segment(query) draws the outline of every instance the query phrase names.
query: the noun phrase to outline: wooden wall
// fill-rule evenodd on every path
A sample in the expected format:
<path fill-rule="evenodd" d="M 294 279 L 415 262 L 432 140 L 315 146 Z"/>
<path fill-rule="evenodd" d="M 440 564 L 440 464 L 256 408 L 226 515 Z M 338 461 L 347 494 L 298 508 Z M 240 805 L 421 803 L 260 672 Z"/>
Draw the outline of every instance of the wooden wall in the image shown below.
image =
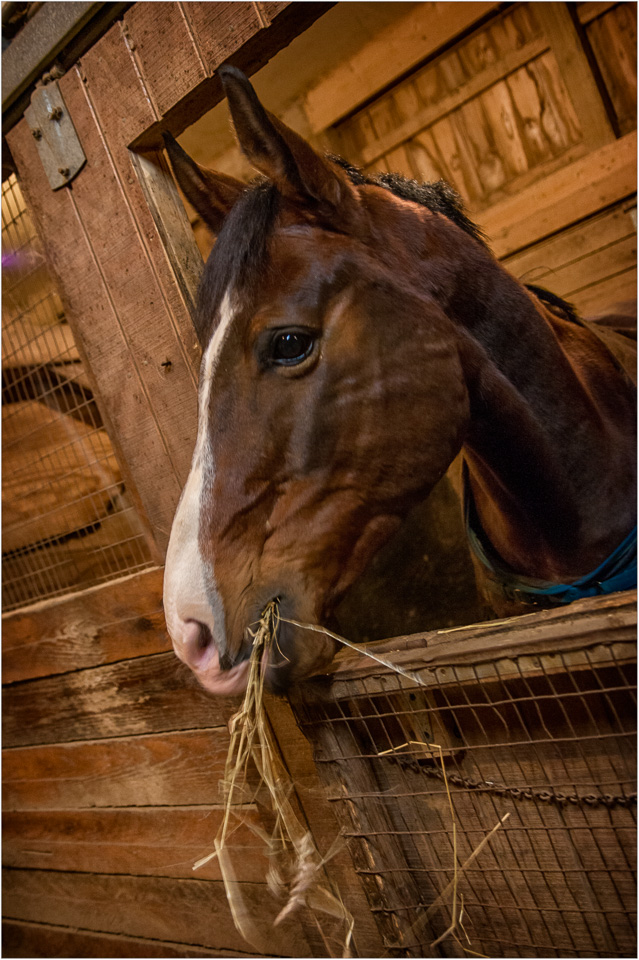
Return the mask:
<path fill-rule="evenodd" d="M 635 161 L 636 145 L 636 4 L 578 3 L 574 19 L 564 3 L 514 4 L 387 91 L 361 110 L 334 126 L 335 143 L 343 154 L 369 171 L 394 171 L 419 180 L 445 179 L 455 186 L 511 271 L 529 282 L 538 282 L 572 301 L 585 313 L 595 313 L 636 295 Z M 540 200 L 561 211 L 542 221 L 539 215 Z M 583 195 L 595 178 L 601 186 L 596 197 Z"/>
<path fill-rule="evenodd" d="M 194 877 L 191 862 L 206 851 L 219 819 L 217 787 L 228 741 L 226 723 L 236 704 L 207 697 L 169 651 L 161 609 L 161 567 L 110 585 L 4 616 L 5 956 L 254 956 L 234 931 L 214 863 Z M 628 25 L 635 8 L 629 4 L 579 4 L 577 21 L 562 2 L 505 9 L 493 3 L 413 4 L 394 25 L 304 92 L 303 109 L 308 129 L 367 165 L 401 168 L 410 175 L 449 172 L 502 257 L 532 280 L 560 273 L 564 291 L 592 309 L 633 282 L 630 210 L 635 189 L 635 148 Z M 88 159 L 70 188 L 51 192 L 24 119 L 8 134 L 21 182 L 118 459 L 161 559 L 195 439 L 198 349 L 190 317 L 201 262 L 160 148 L 160 128 L 179 134 L 222 96 L 214 69 L 227 58 L 252 73 L 330 5 L 309 3 L 137 3 L 59 82 Z M 298 792 L 300 806 L 324 851 L 338 829 L 321 795 L 308 750 L 284 703 L 273 703 L 270 718 Z M 349 859 L 342 855 L 327 866 L 356 917 L 356 947 L 360 956 L 377 956 L 382 947 Z M 263 868 L 248 832 L 239 838 L 247 850 L 241 880 L 259 913 L 267 899 Z M 272 943 L 274 956 L 323 955 L 312 928 L 304 926 Z"/>
<path fill-rule="evenodd" d="M 162 609 L 162 571 L 160 567 L 103 586 L 25 608 L 3 617 L 4 695 L 3 761 L 4 859 L 4 956 L 243 956 L 256 954 L 235 930 L 215 861 L 193 874 L 192 862 L 209 852 L 220 821 L 219 784 L 228 748 L 228 721 L 239 701 L 210 698 L 174 657 L 166 634 Z M 180 490 L 188 472 L 196 427 L 196 390 L 199 350 L 190 317 L 201 261 L 160 149 L 160 126 L 177 134 L 222 94 L 213 72 L 228 57 L 250 73 L 328 8 L 326 4 L 248 3 L 136 3 L 59 82 L 88 163 L 69 188 L 52 193 L 24 119 L 8 134 L 22 187 L 102 414 L 140 513 L 152 530 L 157 558 L 162 557 Z M 320 795 L 308 749 L 284 704 L 273 705 L 273 721 L 286 763 L 293 763 L 302 817 L 309 817 L 320 850 L 327 850 L 339 831 Z M 266 883 L 267 866 L 248 827 L 238 831 L 239 879 L 258 919 L 274 915 Z M 359 918 L 355 942 L 361 956 L 378 953 L 377 934 L 346 851 L 327 867 Z M 263 953 L 275 956 L 323 956 L 325 946 L 317 929 L 295 919 L 286 930 L 270 932 Z M 247 822 L 265 822 L 254 803 L 245 810 Z"/>

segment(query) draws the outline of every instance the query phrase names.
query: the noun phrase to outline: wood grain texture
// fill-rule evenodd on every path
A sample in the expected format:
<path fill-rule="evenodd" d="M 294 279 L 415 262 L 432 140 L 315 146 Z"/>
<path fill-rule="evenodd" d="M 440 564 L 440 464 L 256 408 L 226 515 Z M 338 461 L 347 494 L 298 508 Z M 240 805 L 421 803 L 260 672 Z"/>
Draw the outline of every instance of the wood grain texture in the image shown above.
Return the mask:
<path fill-rule="evenodd" d="M 125 240 L 135 257 L 132 267 L 139 261 L 139 282 L 149 283 L 146 290 L 135 290 L 134 270 L 130 268 L 131 284 L 118 302 L 122 304 L 121 320 L 134 353 L 139 348 L 138 363 L 143 369 L 155 355 L 154 351 L 168 350 L 173 367 L 158 380 L 150 379 L 158 395 L 158 418 L 162 419 L 164 406 L 172 389 L 178 406 L 182 403 L 180 389 L 186 389 L 175 382 L 184 368 L 194 385 L 201 356 L 192 325 L 191 303 L 185 298 L 177 267 L 165 250 L 165 238 L 157 228 L 128 146 L 140 128 L 148 128 L 158 116 L 149 106 L 147 89 L 139 73 L 124 26 L 116 25 L 119 29 L 112 30 L 83 58 L 80 70 L 88 104 L 96 119 L 97 132 L 104 143 L 108 160 L 114 171 L 118 189 L 114 197 L 119 207 L 126 210 L 126 221 L 130 235 Z M 127 316 L 138 317 L 142 329 L 138 332 L 135 323 L 127 324 Z M 82 101 L 77 100 L 76 111 L 83 110 Z M 141 299 L 145 293 L 149 302 L 147 306 Z M 185 262 L 182 268 L 189 274 L 189 265 Z M 98 232 L 103 225 L 98 217 Z M 131 307 L 127 307 L 127 299 L 131 297 Z M 165 161 L 162 170 L 169 172 Z"/>
<path fill-rule="evenodd" d="M 232 4 L 221 2 L 184 2 L 182 6 L 204 63 L 207 75 L 212 75 L 215 69 L 265 26 L 256 3 L 240 1 Z"/>
<path fill-rule="evenodd" d="M 108 934 L 96 934 L 86 931 L 39 923 L 33 924 L 20 921 L 6 921 L 2 927 L 2 942 L 3 956 L 9 958 L 48 958 L 55 957 L 112 958 L 150 958 L 232 957 L 253 956 L 252 952 L 247 954 L 237 951 L 214 951 L 187 945 Z"/>
<path fill-rule="evenodd" d="M 170 463 L 161 432 L 143 384 L 137 364 L 133 358 L 92 246 L 78 218 L 74 204 L 76 193 L 80 187 L 80 176 L 92 178 L 94 162 L 99 166 L 100 158 L 92 158 L 87 137 L 84 148 L 88 153 L 88 164 L 74 183 L 74 194 L 65 189 L 54 193 L 47 187 L 45 175 L 34 149 L 35 141 L 24 124 L 20 123 L 10 133 L 12 152 L 20 169 L 30 171 L 22 180 L 23 189 L 34 217 L 38 224 L 49 262 L 65 301 L 65 310 L 87 368 L 95 371 L 96 396 L 110 436 L 121 453 L 120 462 L 125 478 L 136 478 L 127 487 L 139 486 L 146 514 L 161 540 L 166 537 L 180 490 L 180 484 Z M 100 200 L 100 176 L 93 182 L 96 193 L 87 192 L 90 206 L 104 209 Z M 157 476 L 163 476 L 162 495 L 158 496 Z M 102 144 L 95 146 L 104 161 Z M 118 222 L 118 212 L 115 208 L 113 228 Z M 124 242 L 120 233 L 117 246 Z"/>
<path fill-rule="evenodd" d="M 611 305 L 625 301 L 637 300 L 637 271 L 635 265 L 631 270 L 620 273 L 601 281 L 594 286 L 581 289 L 575 299 L 578 303 L 581 311 L 586 316 L 605 313 Z"/>
<path fill-rule="evenodd" d="M 592 148 L 615 139 L 615 134 L 589 63 L 584 47 L 567 5 L 563 3 L 535 3 L 530 4 L 551 45 L 564 83 L 567 88 L 586 141 Z"/>
<path fill-rule="evenodd" d="M 479 225 L 488 237 L 492 249 L 499 258 L 507 256 L 563 229 L 636 192 L 636 133 L 630 133 L 621 139 L 598 149 L 560 169 L 511 198 L 494 205 L 478 217 Z"/>
<path fill-rule="evenodd" d="M 126 660 L 113 664 L 15 684 L 4 688 L 5 721 L 3 725 L 3 746 L 9 747 L 99 739 L 105 737 L 118 737 L 225 724 L 240 706 L 240 698 L 214 697 L 204 691 L 190 670 L 170 652 Z"/>
<path fill-rule="evenodd" d="M 164 504 L 164 513 L 172 516 L 176 503 L 168 479 L 174 476 L 180 488 L 188 475 L 196 427 L 196 370 L 199 353 L 193 328 L 139 183 L 122 139 L 128 132 L 126 128 L 141 111 L 148 122 L 154 120 L 121 37 L 111 30 L 82 62 L 83 83 L 78 72 L 67 74 L 61 83 L 65 100 L 76 125 L 84 131 L 83 144 L 88 160 L 90 176 L 77 176 L 72 193 L 74 208 L 100 270 L 115 315 L 118 335 L 123 339 L 137 371 L 141 390 L 137 404 L 149 407 L 161 439 L 162 462 L 158 462 L 160 451 L 145 465 L 136 466 L 138 474 L 144 470 L 146 498 Z M 96 331 L 92 339 L 91 367 L 102 380 L 118 380 L 109 342 L 98 339 L 107 331 Z M 129 444 L 138 443 L 137 463 L 144 456 L 145 442 L 141 424 L 119 418 L 118 435 L 128 434 Z M 160 270 L 174 292 L 170 299 L 160 279 Z M 107 384 L 100 382 L 100 389 L 103 394 Z M 171 368 L 161 366 L 169 358 Z M 103 91 L 110 90 L 108 102 Z M 123 86 L 118 90 L 116 77 Z"/>
<path fill-rule="evenodd" d="M 171 646 L 166 630 L 162 605 L 163 568 L 156 568 L 97 587 L 85 590 L 51 601 L 45 601 L 3 616 L 2 622 L 3 636 L 3 679 L 6 684 L 112 663 L 119 660 L 167 651 Z"/>
<path fill-rule="evenodd" d="M 637 590 L 630 590 L 604 597 L 590 598 L 574 602 L 565 608 L 546 610 L 511 618 L 380 641 L 370 645 L 370 650 L 403 667 L 437 667 L 452 663 L 475 663 L 480 659 L 487 661 L 496 656 L 506 657 L 531 655 L 540 650 L 552 649 L 552 643 L 561 643 L 563 650 L 567 651 L 601 643 L 632 641 L 636 627 Z M 339 654 L 331 666 L 329 674 L 334 684 L 340 677 L 363 676 L 388 671 L 373 660 L 349 652 Z M 307 681 L 309 692 L 316 684 L 318 690 L 327 682 L 323 679 Z"/>
<path fill-rule="evenodd" d="M 353 111 L 363 102 L 455 37 L 497 6 L 492 3 L 471 3 L 459 2 L 453 7 L 446 3 L 429 3 L 412 10 L 395 25 L 370 41 L 353 56 L 332 71 L 307 93 L 304 103 L 304 107 L 312 132 L 319 132 Z"/>
<path fill-rule="evenodd" d="M 125 807 L 94 810 L 56 810 L 8 812 L 3 813 L 3 865 L 12 867 L 79 872 L 221 880 L 218 860 L 214 858 L 194 872 L 193 864 L 210 853 L 224 814 L 223 807 Z M 235 829 L 229 841 L 238 880 L 263 883 L 268 871 L 268 861 L 264 854 L 263 844 L 246 825 L 261 823 L 254 805 L 238 809 L 238 818 L 231 821 Z"/>
<path fill-rule="evenodd" d="M 587 29 L 587 36 L 593 50 L 615 113 L 617 122 L 622 133 L 635 129 L 637 124 L 637 4 L 621 3 L 590 24 Z"/>
<path fill-rule="evenodd" d="M 125 15 L 124 22 L 128 37 L 129 47 L 134 54 L 144 80 L 145 86 L 158 116 L 162 116 L 206 78 L 207 72 L 183 9 L 182 2 L 166 3 L 134 3 Z"/>
<path fill-rule="evenodd" d="M 3 876 L 3 907 L 6 918 L 27 921 L 35 921 L 137 937 L 182 942 L 215 949 L 246 951 L 250 947 L 235 929 L 222 883 L 211 881 L 81 874 L 32 870 L 5 869 Z M 293 921 L 286 922 L 266 938 L 267 920 L 272 903 L 265 884 L 242 884 L 243 893 L 258 924 L 260 919 L 271 956 L 309 956 L 299 925 Z"/>
<path fill-rule="evenodd" d="M 295 791 L 304 817 L 309 825 L 316 845 L 321 855 L 325 856 L 339 838 L 339 825 L 327 800 L 313 760 L 311 746 L 298 727 L 288 701 L 269 696 L 266 707 L 268 716 L 284 761 L 295 787 Z M 344 844 L 327 863 L 325 869 L 328 877 L 335 884 L 352 915 L 355 923 L 353 936 L 356 953 L 359 957 L 382 956 L 383 942 L 368 906 L 361 880 L 356 873 L 348 850 Z"/>
<path fill-rule="evenodd" d="M 593 312 L 600 313 L 626 298 L 622 289 L 614 287 L 616 278 L 623 277 L 622 285 L 631 285 L 636 272 L 636 231 L 633 221 L 623 203 L 590 218 L 505 260 L 504 264 L 513 275 L 525 282 L 541 284 L 571 302 L 586 316 Z M 631 289 L 627 297 L 635 295 Z"/>
<path fill-rule="evenodd" d="M 5 750 L 3 756 L 3 810 L 55 810 L 85 809 L 90 807 L 217 804 L 219 800 L 218 782 L 223 775 L 229 741 L 226 726 L 211 729 L 159 734 L 129 738 L 116 738 L 90 742 L 20 748 Z"/>

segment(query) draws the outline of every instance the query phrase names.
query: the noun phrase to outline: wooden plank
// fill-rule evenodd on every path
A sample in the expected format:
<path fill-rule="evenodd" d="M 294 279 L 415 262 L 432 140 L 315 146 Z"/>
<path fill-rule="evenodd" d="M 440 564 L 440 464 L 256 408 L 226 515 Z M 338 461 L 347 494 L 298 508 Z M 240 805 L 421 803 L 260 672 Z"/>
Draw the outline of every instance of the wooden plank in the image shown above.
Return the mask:
<path fill-rule="evenodd" d="M 599 146 L 614 139 L 615 134 L 591 69 L 577 29 L 565 3 L 555 3 L 535 2 L 531 5 L 536 18 L 542 27 L 552 47 L 562 78 L 575 110 L 586 142 L 593 147 Z"/>
<path fill-rule="evenodd" d="M 562 267 L 558 265 L 552 274 L 552 291 L 569 300 L 583 289 L 617 275 L 636 268 L 637 256 L 637 240 L 635 235 L 621 240 Z"/>
<path fill-rule="evenodd" d="M 457 2 L 453 7 L 447 3 L 421 4 L 391 27 L 383 31 L 366 44 L 348 60 L 339 65 L 306 94 L 304 107 L 312 133 L 320 132 L 354 110 L 364 101 L 427 58 L 496 8 L 498 4 L 479 2 Z"/>
<path fill-rule="evenodd" d="M 197 292 L 203 269 L 203 262 L 194 228 L 189 221 L 175 182 L 162 153 L 144 155 L 132 153 L 131 160 L 157 230 L 161 237 L 167 257 L 174 271 L 190 316 L 196 317 Z M 209 250 L 211 245 L 211 238 L 207 231 Z"/>
<path fill-rule="evenodd" d="M 212 951 L 185 945 L 103 934 L 95 934 L 40 923 L 34 924 L 17 921 L 7 921 L 2 923 L 2 938 L 3 956 L 17 958 L 74 957 L 108 958 L 125 957 L 174 957 L 181 958 L 207 956 L 221 957 L 228 956 L 248 956 L 234 951 Z"/>
<path fill-rule="evenodd" d="M 3 751 L 3 810 L 24 810 L 85 809 L 89 807 L 216 804 L 219 800 L 218 782 L 223 775 L 229 740 L 226 728 L 215 727 L 210 729 L 158 734 L 133 738 L 116 738 L 84 743 L 18 748 Z"/>
<path fill-rule="evenodd" d="M 133 357 L 144 397 L 152 410 L 164 448 L 164 470 L 182 486 L 188 474 L 196 428 L 196 386 L 199 351 L 194 329 L 138 180 L 133 175 L 130 157 L 124 145 L 136 121 L 152 123 L 153 118 L 120 33 L 111 30 L 82 61 L 82 79 L 77 71 L 59 81 L 65 101 L 77 128 L 83 130 L 83 147 L 87 155 L 90 176 L 77 176 L 72 193 L 74 208 L 100 269 L 115 315 L 119 333 Z M 107 377 L 114 379 L 114 359 L 95 333 L 92 338 L 91 364 L 103 394 Z M 145 478 L 144 489 L 138 480 L 139 492 L 165 503 L 165 513 L 173 513 L 176 503 L 157 483 L 158 472 L 151 478 L 148 465 L 136 468 Z M 143 436 L 137 424 L 119 422 L 119 434 L 125 430 L 141 445 L 137 458 L 143 455 Z M 161 367 L 168 358 L 171 367 Z M 85 343 L 89 336 L 84 323 Z"/>
<path fill-rule="evenodd" d="M 93 810 L 77 810 L 4 812 L 3 817 L 3 865 L 31 869 L 51 869 L 76 872 L 174 877 L 221 880 L 218 859 L 214 858 L 194 872 L 192 865 L 213 850 L 213 843 L 224 816 L 223 807 L 124 807 Z M 233 821 L 234 831 L 229 840 L 238 881 L 264 882 L 268 871 L 268 860 L 264 853 L 264 846 L 247 824 L 262 825 L 254 805 L 238 809 L 238 819 Z"/>
<path fill-rule="evenodd" d="M 163 84 L 161 96 L 157 96 L 156 108 L 164 113 L 152 127 L 139 126 L 129 146 L 133 148 L 157 150 L 161 143 L 161 130 L 168 129 L 177 137 L 224 98 L 223 89 L 215 70 L 224 59 L 229 59 L 249 76 L 261 68 L 278 52 L 334 5 L 330 2 L 313 2 L 302 3 L 189 3 L 171 4 L 181 9 L 189 37 L 186 46 L 176 45 L 158 49 L 159 62 L 170 78 Z M 142 81 L 156 91 L 159 83 L 157 64 L 151 65 L 153 44 L 150 38 L 145 38 L 145 64 L 137 58 Z M 203 66 L 207 77 L 189 88 L 184 81 L 185 71 L 195 80 Z M 185 60 L 186 51 L 198 61 Z M 133 54 L 138 54 L 132 32 Z M 181 36 L 182 31 L 175 26 L 175 37 Z"/>
<path fill-rule="evenodd" d="M 596 18 L 600 17 L 613 7 L 618 5 L 618 0 L 597 0 L 597 2 L 582 2 L 576 4 L 578 20 L 582 25 L 586 25 Z"/>
<path fill-rule="evenodd" d="M 284 761 L 293 782 L 299 803 L 320 853 L 325 856 L 339 836 L 339 826 L 319 778 L 313 759 L 311 746 L 298 727 L 288 701 L 280 698 L 268 697 L 266 707 L 268 716 Z M 350 855 L 345 845 L 326 864 L 325 869 L 328 876 L 336 885 L 344 902 L 354 917 L 354 942 L 357 956 L 364 957 L 382 956 L 384 944 L 365 897 L 361 881 L 354 870 Z"/>
<path fill-rule="evenodd" d="M 515 277 L 533 283 L 542 280 L 551 287 L 555 270 L 637 233 L 631 217 L 624 209 L 623 204 L 619 206 L 598 214 L 524 251 L 502 260 L 503 264 Z"/>
<path fill-rule="evenodd" d="M 79 96 L 78 84 L 70 85 L 69 93 L 76 96 L 71 105 L 67 97 L 68 108 L 77 117 L 81 128 L 86 124 L 105 145 L 105 159 L 114 170 L 117 187 L 114 191 L 115 210 L 122 208 L 122 220 L 131 224 L 127 244 L 140 262 L 138 282 L 148 282 L 149 317 L 145 317 L 143 301 L 136 311 L 141 330 L 133 323 L 127 323 L 127 297 L 134 301 L 142 295 L 130 289 L 119 300 L 121 322 L 133 350 L 137 351 L 139 335 L 140 367 L 149 366 L 149 360 L 164 351 L 173 366 L 159 370 L 164 376 L 150 379 L 157 392 L 158 417 L 161 417 L 168 396 L 172 391 L 178 401 L 181 384 L 176 383 L 183 365 L 195 384 L 200 358 L 200 352 L 192 325 L 193 291 L 180 275 L 183 271 L 193 287 L 192 268 L 188 261 L 194 254 L 194 245 L 184 250 L 183 262 L 178 266 L 165 249 L 166 236 L 159 229 L 148 203 L 149 195 L 137 175 L 139 171 L 127 146 L 139 129 L 151 125 L 157 116 L 149 107 L 147 93 L 128 46 L 128 40 L 123 29 L 110 31 L 82 61 L 81 74 L 90 112 L 97 120 L 92 125 L 84 97 Z M 175 209 L 170 223 L 173 230 L 181 229 L 180 241 L 184 244 L 183 234 L 188 230 L 187 216 L 177 201 L 176 189 L 170 178 L 166 162 L 162 157 L 155 181 L 155 190 L 161 189 Z M 104 224 L 96 217 L 96 253 L 104 232 Z M 111 255 L 100 259 L 108 281 L 105 258 L 111 267 Z M 87 215 L 94 214 L 93 209 L 87 206 Z M 147 163 L 154 163 L 152 154 Z"/>
<path fill-rule="evenodd" d="M 494 205 L 478 217 L 480 227 L 485 231 L 495 255 L 501 258 L 539 241 L 635 193 L 636 189 L 636 131 L 573 162 L 527 188 L 517 195 Z"/>
<path fill-rule="evenodd" d="M 203 62 L 207 75 L 212 75 L 216 68 L 227 59 L 265 26 L 258 7 L 254 3 L 241 0 L 232 4 L 224 2 L 185 2 L 181 5 L 190 26 Z"/>
<path fill-rule="evenodd" d="M 624 133 L 635 128 L 637 123 L 637 4 L 621 3 L 607 14 L 594 22 L 588 27 L 587 35 L 594 52 L 616 115 L 621 132 Z"/>
<path fill-rule="evenodd" d="M 450 664 L 475 664 L 500 657 L 534 656 L 542 651 L 567 652 L 598 644 L 633 641 L 636 634 L 636 612 L 637 590 L 631 590 L 604 597 L 590 598 L 572 603 L 565 609 L 546 610 L 520 616 L 381 641 L 369 645 L 371 650 L 403 667 L 432 668 Z M 328 670 L 336 683 L 340 678 L 362 677 L 381 672 L 393 672 L 361 654 L 349 653 L 340 653 Z M 310 691 L 313 680 L 307 682 Z"/>
<path fill-rule="evenodd" d="M 64 957 L 103 958 L 150 958 L 233 957 L 254 956 L 253 952 L 245 954 L 238 951 L 207 950 L 203 948 L 180 944 L 126 937 L 121 935 L 97 934 L 65 927 L 39 923 L 33 924 L 20 921 L 5 921 L 2 927 L 2 942 L 3 956 L 7 958 L 41 958 Z"/>
<path fill-rule="evenodd" d="M 90 669 L 4 686 L 3 693 L 4 712 L 3 746 L 10 747 L 89 740 L 115 736 L 119 737 L 225 724 L 237 710 L 241 701 L 238 697 L 213 697 L 200 686 L 190 670 L 170 652 L 127 660 Z"/>
<path fill-rule="evenodd" d="M 542 37 L 538 37 L 516 50 L 511 51 L 498 61 L 472 77 L 456 91 L 441 98 L 431 105 L 421 108 L 386 134 L 379 137 L 361 151 L 361 160 L 367 165 L 375 162 L 377 158 L 412 136 L 417 132 L 445 117 L 451 112 L 489 89 L 548 48 L 548 42 Z"/>
<path fill-rule="evenodd" d="M 130 48 L 133 52 L 157 115 L 162 116 L 207 77 L 206 68 L 185 15 L 182 2 L 167 3 L 134 3 L 123 17 Z"/>
<path fill-rule="evenodd" d="M 3 642 L 2 663 L 4 683 L 11 683 L 115 662 L 134 655 L 140 657 L 168 650 L 172 647 L 166 631 L 162 603 L 163 568 L 157 568 L 50 601 L 44 601 L 2 617 Z"/>
<path fill-rule="evenodd" d="M 574 303 L 584 316 L 605 312 L 614 304 L 624 300 L 636 300 L 637 292 L 637 275 L 636 266 L 633 269 L 609 278 L 594 285 L 586 287 L 573 296 Z"/>
<path fill-rule="evenodd" d="M 31 211 L 39 227 L 49 262 L 65 302 L 66 311 L 81 356 L 87 368 L 95 373 L 95 393 L 129 490 L 134 490 L 139 483 L 144 503 L 143 512 L 158 531 L 168 531 L 180 489 L 180 484 L 168 460 L 163 438 L 141 379 L 141 375 L 122 330 L 103 275 L 74 208 L 75 193 L 81 177 L 92 177 L 94 157 L 89 156 L 89 164 L 75 180 L 73 194 L 67 189 L 51 192 L 35 149 L 35 142 L 24 122 L 20 123 L 9 134 L 12 152 L 19 169 L 23 172 L 22 185 Z M 88 198 L 93 205 L 104 202 L 99 190 Z M 156 483 L 159 476 L 163 478 L 161 487 Z M 149 466 L 154 479 L 146 472 Z"/>
<path fill-rule="evenodd" d="M 125 876 L 94 875 L 32 870 L 5 869 L 3 876 L 3 909 L 8 919 L 42 922 L 137 937 L 187 943 L 206 948 L 246 951 L 250 948 L 234 927 L 222 882 Z M 292 919 L 269 931 L 269 936 L 264 941 L 271 956 L 309 956 L 298 921 Z M 265 884 L 242 883 L 242 891 L 256 922 L 266 933 L 268 916 L 273 913 L 273 900 Z"/>

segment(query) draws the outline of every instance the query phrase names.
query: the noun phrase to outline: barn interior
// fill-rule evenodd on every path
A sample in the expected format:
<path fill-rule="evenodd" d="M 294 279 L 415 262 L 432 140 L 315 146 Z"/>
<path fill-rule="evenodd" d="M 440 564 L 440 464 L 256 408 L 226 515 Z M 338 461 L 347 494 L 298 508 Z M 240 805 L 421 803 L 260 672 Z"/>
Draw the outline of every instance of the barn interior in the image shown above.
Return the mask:
<path fill-rule="evenodd" d="M 254 174 L 240 153 L 214 79 L 216 66 L 245 49 L 254 87 L 267 107 L 317 147 L 343 156 L 364 169 L 452 183 L 506 269 L 526 283 L 539 284 L 636 339 L 636 5 L 629 3 L 95 3 L 34 69 L 60 87 L 88 160 L 75 179 L 54 192 L 46 178 L 26 111 L 36 83 L 28 79 L 3 95 L 5 145 L 2 198 L 3 312 L 4 956 L 254 956 L 234 929 L 216 862 L 193 874 L 192 863 L 206 853 L 220 815 L 218 791 L 234 702 L 210 700 L 173 656 L 161 613 L 162 567 L 171 520 L 194 446 L 198 349 L 189 316 L 195 282 L 213 241 L 189 203 L 178 207 L 156 134 L 166 125 L 198 163 L 246 180 Z M 585 659 L 572 651 L 560 676 L 547 651 L 570 631 L 562 620 L 539 621 L 546 645 L 528 649 L 513 675 L 455 674 L 457 685 L 416 704 L 394 678 L 369 678 L 344 659 L 330 697 L 320 683 L 298 703 L 272 702 L 270 720 L 309 828 L 325 850 L 340 831 L 349 839 L 328 867 L 354 913 L 356 955 L 418 956 L 447 927 L 448 914 L 414 941 L 415 917 L 450 881 L 448 807 L 421 782 L 433 757 L 409 757 L 414 769 L 378 769 L 368 755 L 424 737 L 424 710 L 445 751 L 450 775 L 506 723 L 512 730 L 497 779 L 524 784 L 546 762 L 567 795 L 631 790 L 622 756 L 630 741 L 632 603 L 587 606 L 569 622 L 574 639 L 596 629 L 608 653 Z M 482 871 L 466 902 L 477 918 L 469 950 L 449 938 L 432 956 L 631 956 L 628 873 L 631 804 L 536 815 Z M 455 484 L 445 477 L 345 598 L 337 614 L 341 633 L 355 641 L 415 636 L 455 640 L 442 631 L 482 622 L 478 637 L 494 638 L 476 588 Z M 266 866 L 248 823 L 266 818 L 258 798 L 247 807 L 238 842 L 246 854 L 241 881 L 258 916 L 267 901 Z M 70 4 L 3 4 L 4 58 L 23 53 L 43 15 Z M 504 812 L 498 805 L 479 815 L 468 797 L 491 778 L 490 763 L 465 771 L 466 857 Z M 270 956 L 326 956 L 326 946 L 309 919 L 278 934 Z M 575 848 L 562 838 L 563 859 L 550 863 L 553 830 L 589 831 L 589 875 L 576 895 Z M 508 857 L 534 857 L 533 829 L 538 829 L 552 877 L 534 886 L 532 859 L 508 892 Z M 426 829 L 407 799 L 420 795 L 436 814 L 442 846 L 427 854 Z M 405 798 L 399 814 L 360 808 L 358 797 L 383 789 Z M 472 713 L 473 697 L 503 703 L 500 723 Z M 523 739 L 548 737 L 547 750 L 512 759 Z M 548 733 L 555 722 L 572 745 L 569 760 Z M 565 698 L 556 715 L 532 704 L 551 695 Z M 594 930 L 580 897 L 607 923 Z M 493 913 L 489 913 L 490 877 L 499 875 Z M 414 845 L 390 836 L 421 829 Z M 439 877 L 428 889 L 414 879 L 420 872 Z M 528 901 L 512 918 L 524 885 Z M 608 854 L 596 830 L 611 838 Z"/>

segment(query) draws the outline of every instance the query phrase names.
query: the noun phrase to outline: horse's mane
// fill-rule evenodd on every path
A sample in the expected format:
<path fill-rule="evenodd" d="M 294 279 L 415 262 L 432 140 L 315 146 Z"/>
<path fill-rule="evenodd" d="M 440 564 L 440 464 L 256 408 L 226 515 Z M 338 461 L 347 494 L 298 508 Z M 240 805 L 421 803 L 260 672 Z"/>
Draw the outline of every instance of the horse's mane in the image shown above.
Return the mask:
<path fill-rule="evenodd" d="M 542 301 L 561 310 L 567 319 L 578 324 L 579 321 L 576 307 L 545 288 L 534 284 L 526 284 L 525 287 L 538 297 Z"/>
<path fill-rule="evenodd" d="M 368 184 L 382 187 L 401 198 L 425 207 L 431 211 L 445 216 L 477 241 L 485 245 L 485 240 L 480 230 L 466 215 L 461 197 L 447 181 L 421 182 L 407 178 L 397 173 L 382 173 L 371 177 L 365 174 L 357 167 L 337 155 L 330 155 L 329 159 L 345 170 L 353 184 L 360 185 Z"/>

